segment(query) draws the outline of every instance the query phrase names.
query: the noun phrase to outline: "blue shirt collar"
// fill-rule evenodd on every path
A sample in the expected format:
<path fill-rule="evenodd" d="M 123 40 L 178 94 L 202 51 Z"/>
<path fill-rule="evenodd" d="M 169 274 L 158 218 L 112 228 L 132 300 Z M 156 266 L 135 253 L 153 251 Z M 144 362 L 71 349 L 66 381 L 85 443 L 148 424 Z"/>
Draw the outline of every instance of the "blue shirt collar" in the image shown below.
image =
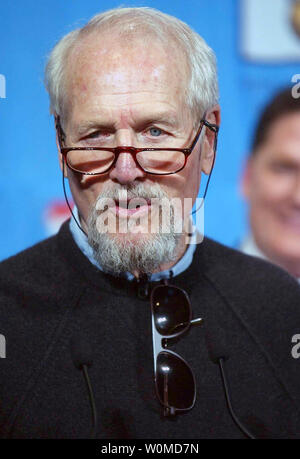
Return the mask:
<path fill-rule="evenodd" d="M 195 226 L 193 225 L 192 216 L 191 219 L 191 224 L 194 229 L 190 244 L 188 246 L 182 258 L 170 269 L 163 271 L 151 274 L 149 278 L 150 281 L 158 281 L 163 279 L 177 276 L 183 272 L 189 267 L 192 262 L 193 257 L 196 247 L 197 236 Z M 77 225 L 73 217 L 72 217 L 70 221 L 70 230 L 73 237 L 77 245 L 82 252 L 89 260 L 89 261 L 99 269 L 103 271 L 103 270 L 99 263 L 94 259 L 93 254 L 93 250 L 89 244 L 86 236 L 80 229 Z M 129 272 L 123 273 L 125 278 L 130 281 L 134 279 L 134 275 Z M 78 210 L 76 206 L 74 206 L 73 212 L 78 222 L 80 221 Z"/>

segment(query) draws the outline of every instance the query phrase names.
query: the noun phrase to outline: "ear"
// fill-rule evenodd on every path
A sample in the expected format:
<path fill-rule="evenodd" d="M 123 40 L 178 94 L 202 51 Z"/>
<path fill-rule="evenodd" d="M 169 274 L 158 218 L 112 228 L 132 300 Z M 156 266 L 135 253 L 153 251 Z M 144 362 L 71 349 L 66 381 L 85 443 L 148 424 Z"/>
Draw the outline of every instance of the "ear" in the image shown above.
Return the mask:
<path fill-rule="evenodd" d="M 205 126 L 205 135 L 203 140 L 202 149 L 202 171 L 208 175 L 211 171 L 213 165 L 215 152 L 214 151 L 214 145 L 217 133 L 213 132 L 209 127 Z M 220 113 L 220 105 L 216 105 L 210 109 L 207 113 L 205 118 L 210 124 L 215 124 L 220 127 L 220 122 L 221 118 Z"/>
<path fill-rule="evenodd" d="M 58 133 L 55 125 L 56 133 L 56 143 L 58 152 L 58 156 L 59 164 L 61 171 L 63 171 L 63 164 L 64 158 L 61 152 L 58 136 Z M 64 167 L 64 175 L 67 179 L 67 167 L 65 162 Z M 56 112 L 54 112 L 54 119 L 57 115 Z"/>

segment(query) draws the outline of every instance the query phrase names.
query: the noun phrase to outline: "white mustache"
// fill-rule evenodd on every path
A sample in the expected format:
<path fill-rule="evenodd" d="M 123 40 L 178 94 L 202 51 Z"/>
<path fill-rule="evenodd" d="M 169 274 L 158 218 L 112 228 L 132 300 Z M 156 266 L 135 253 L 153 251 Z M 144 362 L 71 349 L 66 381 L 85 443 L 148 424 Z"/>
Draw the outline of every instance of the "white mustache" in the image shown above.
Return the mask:
<path fill-rule="evenodd" d="M 102 207 L 104 199 L 109 207 L 119 204 L 123 207 L 128 205 L 128 202 L 134 199 L 136 204 L 136 200 L 141 199 L 141 205 L 146 205 L 142 200 L 146 201 L 147 204 L 151 204 L 151 199 L 156 199 L 156 201 L 164 198 L 169 199 L 167 193 L 163 191 L 159 185 L 157 184 L 147 188 L 142 184 L 138 184 L 130 189 L 119 188 L 115 188 L 101 192 L 98 196 L 96 203 L 96 208 Z M 102 205 L 99 203 L 102 202 Z"/>

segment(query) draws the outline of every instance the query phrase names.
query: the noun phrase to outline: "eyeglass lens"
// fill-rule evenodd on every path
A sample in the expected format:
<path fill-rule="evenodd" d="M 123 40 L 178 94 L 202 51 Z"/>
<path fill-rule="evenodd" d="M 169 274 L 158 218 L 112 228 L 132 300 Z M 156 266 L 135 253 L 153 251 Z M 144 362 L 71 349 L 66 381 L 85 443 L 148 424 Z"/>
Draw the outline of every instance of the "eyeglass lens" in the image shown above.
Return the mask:
<path fill-rule="evenodd" d="M 191 310 L 189 300 L 186 293 L 182 290 L 176 287 L 168 286 L 159 286 L 153 291 L 152 302 L 155 326 L 158 332 L 159 333 L 164 336 L 170 336 L 181 332 L 188 327 L 191 319 Z"/>
<path fill-rule="evenodd" d="M 72 169 L 82 173 L 102 173 L 109 169 L 113 162 L 115 157 L 114 153 L 110 151 L 100 150 L 70 150 L 67 154 L 67 163 Z M 165 173 L 176 172 L 184 166 L 185 161 L 185 157 L 184 153 L 178 151 L 159 150 L 155 151 L 146 151 L 138 152 L 136 156 L 138 163 L 145 171 L 157 173 Z"/>
<path fill-rule="evenodd" d="M 166 351 L 159 352 L 157 359 L 157 371 L 156 380 L 157 392 L 161 402 L 166 406 L 174 407 L 177 409 L 187 409 L 193 406 L 195 395 L 195 386 L 193 373 L 185 361 L 178 356 Z"/>

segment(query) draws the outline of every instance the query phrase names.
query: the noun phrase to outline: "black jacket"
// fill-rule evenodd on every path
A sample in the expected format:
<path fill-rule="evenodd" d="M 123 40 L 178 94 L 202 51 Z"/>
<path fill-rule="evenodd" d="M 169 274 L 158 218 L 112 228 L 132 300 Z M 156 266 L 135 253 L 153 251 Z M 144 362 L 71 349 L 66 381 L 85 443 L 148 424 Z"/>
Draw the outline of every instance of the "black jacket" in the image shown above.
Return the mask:
<path fill-rule="evenodd" d="M 211 362 L 207 351 L 204 328 L 214 323 L 216 341 L 225 348 L 229 356 L 226 365 L 233 405 L 239 418 L 257 438 L 300 438 L 300 361 L 292 357 L 292 336 L 300 332 L 300 287 L 288 274 L 264 261 L 244 255 L 206 238 L 197 248 L 191 266 L 183 273 L 173 279 L 172 283 L 185 289 L 190 297 L 194 318 L 203 317 L 206 324 L 202 327 L 194 327 L 171 348 L 186 359 L 194 371 L 197 384 L 197 400 L 193 409 L 174 418 L 163 418 L 154 387 L 150 300 L 137 297 L 137 284 L 102 273 L 89 262 L 76 245 L 65 222 L 58 234 L 0 263 L 0 333 L 6 337 L 6 359 L 0 359 L 0 436 L 6 438 L 82 438 L 90 436 L 91 414 L 85 382 L 82 374 L 73 364 L 70 348 L 71 337 L 83 336 L 93 348 L 93 363 L 90 372 L 99 418 L 97 438 L 151 438 L 155 439 L 246 438 L 229 416 L 218 366 Z"/>

